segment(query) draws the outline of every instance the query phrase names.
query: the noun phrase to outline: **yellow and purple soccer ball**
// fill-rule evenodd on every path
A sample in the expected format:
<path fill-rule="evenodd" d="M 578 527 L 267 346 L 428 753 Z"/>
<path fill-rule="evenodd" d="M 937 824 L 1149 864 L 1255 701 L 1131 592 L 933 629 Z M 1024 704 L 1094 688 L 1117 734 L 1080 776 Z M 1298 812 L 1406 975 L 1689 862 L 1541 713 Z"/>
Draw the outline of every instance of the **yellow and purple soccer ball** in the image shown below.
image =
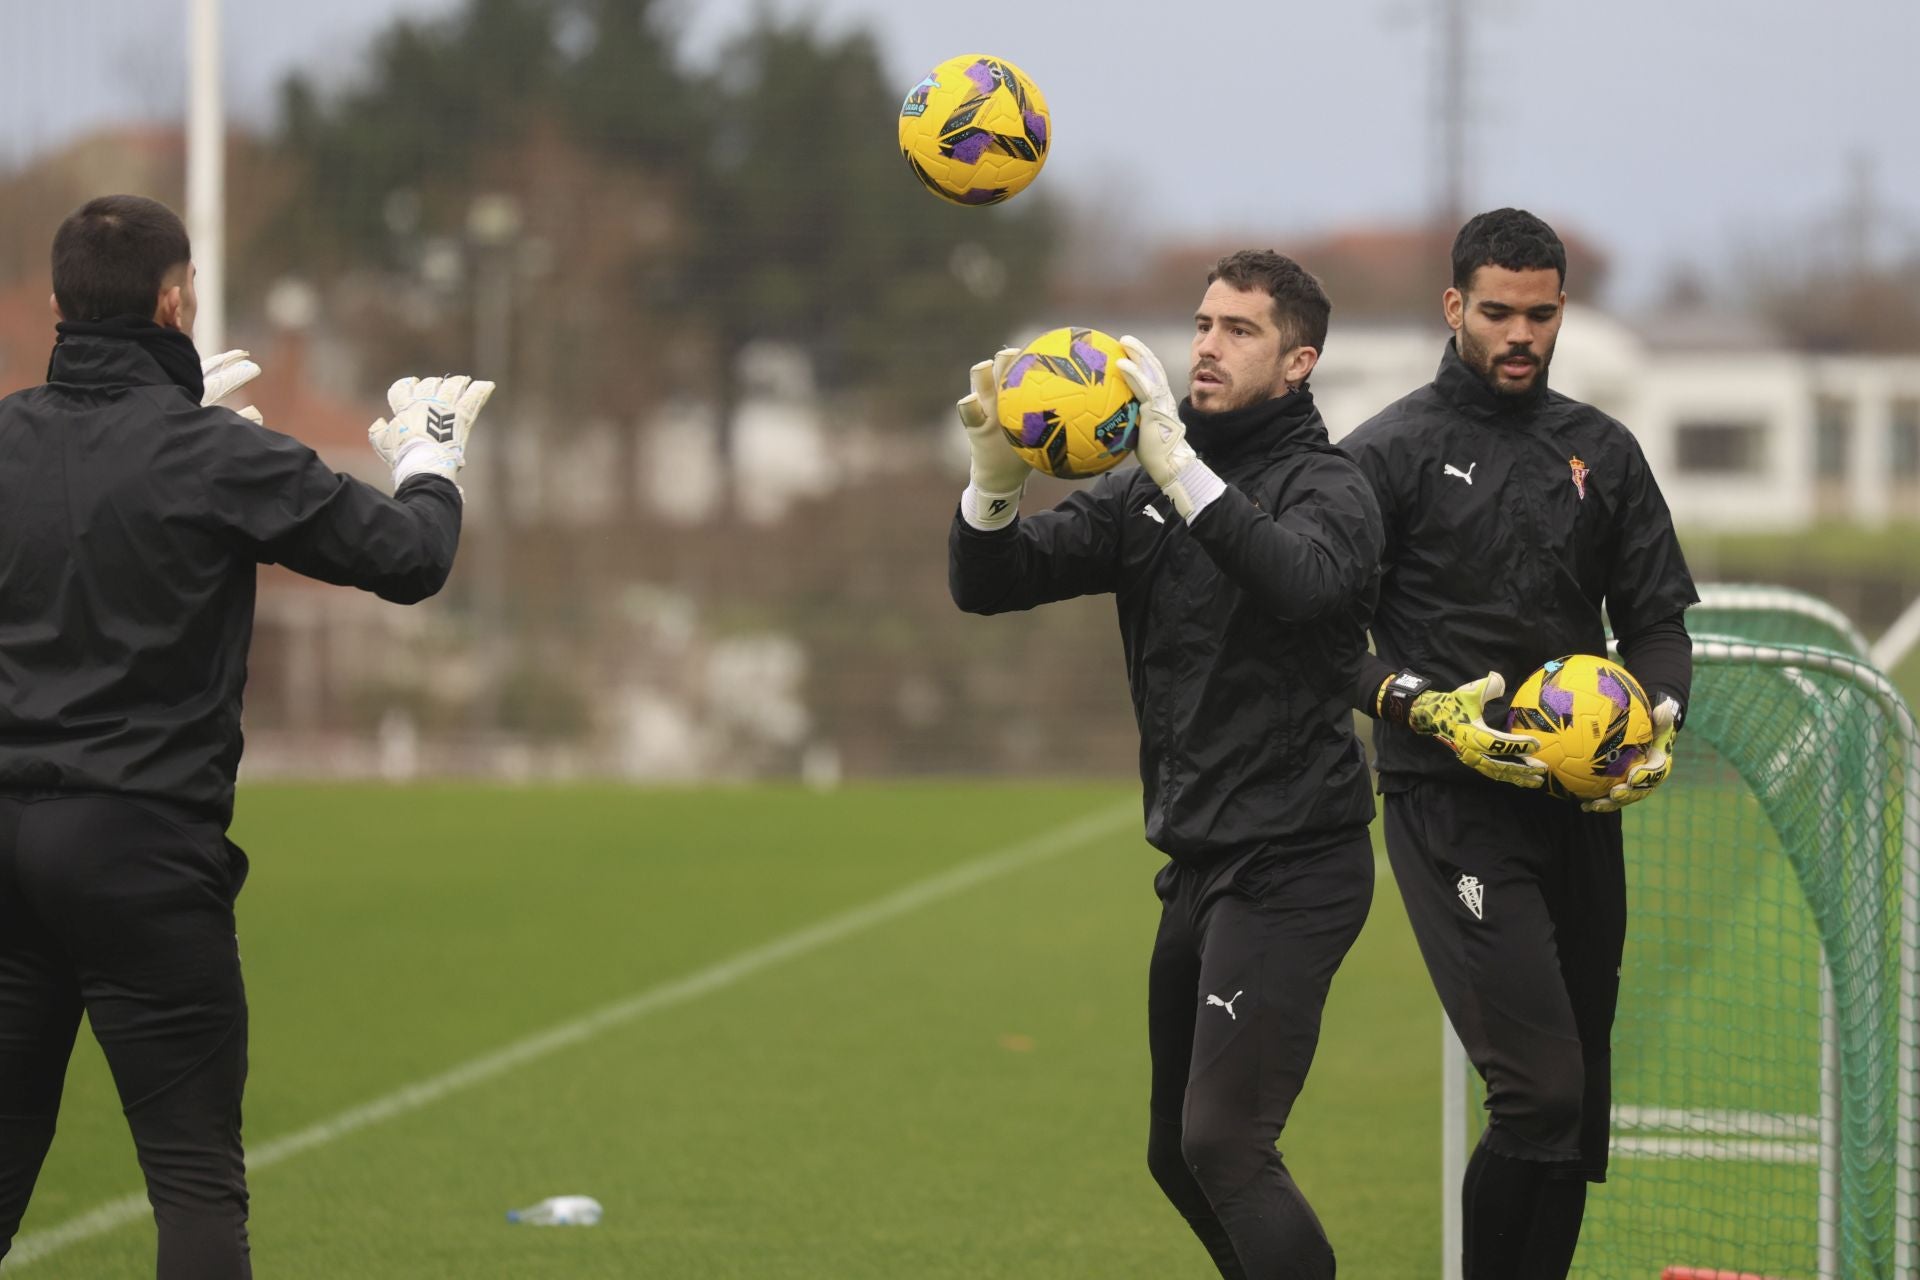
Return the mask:
<path fill-rule="evenodd" d="M 999 422 L 1015 451 L 1037 469 L 1060 478 L 1087 478 L 1109 470 L 1127 456 L 1136 442 L 1141 406 L 1114 364 L 1128 354 L 1112 336 L 1089 328 L 1070 327 L 1051 330 L 1032 341 L 1007 368 L 997 393 Z"/>
<path fill-rule="evenodd" d="M 1604 657 L 1577 653 L 1549 661 L 1525 680 L 1511 698 L 1507 730 L 1536 737 L 1542 745 L 1533 755 L 1547 767 L 1547 792 L 1565 798 L 1587 801 L 1604 797 L 1644 757 L 1653 734 L 1650 704 L 1642 687 L 1624 667 Z"/>
<path fill-rule="evenodd" d="M 944 200 L 963 205 L 993 205 L 1014 196 L 1034 180 L 1047 158 L 1051 136 L 1050 116 L 1044 97 L 1031 80 L 1013 63 L 989 55 L 967 54 L 940 63 L 904 99 L 899 118 L 899 143 L 906 162 L 927 189 Z"/>

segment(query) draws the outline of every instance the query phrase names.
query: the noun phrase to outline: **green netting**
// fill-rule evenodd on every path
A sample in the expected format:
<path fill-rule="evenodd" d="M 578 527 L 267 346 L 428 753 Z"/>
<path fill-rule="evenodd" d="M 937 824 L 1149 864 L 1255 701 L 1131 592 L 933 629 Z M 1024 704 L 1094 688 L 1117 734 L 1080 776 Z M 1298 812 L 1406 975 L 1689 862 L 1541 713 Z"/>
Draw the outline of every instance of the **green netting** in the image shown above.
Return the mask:
<path fill-rule="evenodd" d="M 1706 584 L 1700 589 L 1701 601 L 1687 612 L 1687 625 L 1694 635 L 1712 634 L 1730 636 L 1757 643 L 1803 645 L 1827 648 L 1864 658 L 1868 653 L 1868 643 L 1845 615 L 1829 603 L 1789 588 L 1751 584 Z"/>
<path fill-rule="evenodd" d="M 1920 857 L 1920 738 L 1900 697 L 1862 658 L 1825 647 L 1754 643 L 1748 635 L 1704 633 L 1690 613 L 1696 646 L 1696 683 L 1674 775 L 1664 790 L 1625 815 L 1631 916 L 1614 1044 L 1614 1142 L 1610 1181 L 1592 1195 L 1574 1276 L 1656 1280 L 1669 1268 L 1687 1267 L 1787 1280 L 1910 1280 L 1916 1272 L 1915 1054 L 1917 861 Z M 1775 636 L 1822 622 L 1743 607 L 1715 615 L 1719 625 Z"/>

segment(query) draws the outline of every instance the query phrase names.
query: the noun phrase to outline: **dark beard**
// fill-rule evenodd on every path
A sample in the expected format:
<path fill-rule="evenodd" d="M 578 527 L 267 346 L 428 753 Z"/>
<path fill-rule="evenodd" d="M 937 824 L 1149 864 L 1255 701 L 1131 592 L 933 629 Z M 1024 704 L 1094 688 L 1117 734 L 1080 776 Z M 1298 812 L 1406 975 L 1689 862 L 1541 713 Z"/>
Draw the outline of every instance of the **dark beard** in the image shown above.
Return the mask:
<path fill-rule="evenodd" d="M 1545 381 L 1554 350 L 1550 345 L 1543 354 L 1530 351 L 1524 353 L 1536 361 L 1532 378 L 1524 385 L 1507 384 L 1500 380 L 1495 369 L 1497 363 L 1511 353 L 1510 349 L 1496 353 L 1491 347 L 1481 345 L 1474 340 L 1464 325 L 1457 333 L 1457 345 L 1462 362 L 1496 394 L 1504 396 L 1521 396 L 1530 394 Z"/>
<path fill-rule="evenodd" d="M 1285 396 L 1292 390 L 1283 380 L 1276 385 L 1246 389 L 1239 381 L 1215 388 L 1216 394 L 1212 401 L 1202 412 L 1217 414 L 1234 412 Z M 1188 394 L 1191 400 L 1191 374 Z"/>

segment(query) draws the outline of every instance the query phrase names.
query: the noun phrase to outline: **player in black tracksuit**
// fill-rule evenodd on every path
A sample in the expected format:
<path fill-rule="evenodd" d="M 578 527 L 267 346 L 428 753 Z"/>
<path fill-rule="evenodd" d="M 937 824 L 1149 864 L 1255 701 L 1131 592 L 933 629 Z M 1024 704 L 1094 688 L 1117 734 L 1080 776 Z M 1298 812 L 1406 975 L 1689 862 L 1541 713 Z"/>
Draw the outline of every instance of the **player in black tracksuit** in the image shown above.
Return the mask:
<path fill-rule="evenodd" d="M 374 443 L 396 468 L 395 497 L 333 472 L 308 448 L 227 409 L 201 406 L 207 387 L 190 335 L 195 302 L 187 233 L 169 209 L 136 196 L 95 199 L 64 222 L 54 240 L 53 277 L 60 322 L 46 383 L 0 400 L 0 1258 L 8 1253 L 52 1137 L 69 1056 L 83 1009 L 111 1067 L 154 1208 L 161 1280 L 230 1280 L 251 1275 L 240 1120 L 248 1022 L 232 911 L 248 861 L 224 836 L 232 813 L 257 564 L 273 563 L 405 603 L 431 596 L 448 577 L 460 528 L 461 496 L 454 483 L 468 426 L 490 389 L 396 385 L 394 421 L 375 424 Z"/>
<path fill-rule="evenodd" d="M 1671 734 L 1688 698 L 1692 660 L 1683 611 L 1697 599 L 1664 500 L 1633 435 L 1602 412 L 1549 390 L 1545 378 L 1564 305 L 1565 250 L 1546 223 L 1510 208 L 1472 219 L 1457 238 L 1446 314 L 1455 332 L 1434 382 L 1388 407 L 1341 442 L 1373 482 L 1387 532 L 1384 573 L 1372 629 L 1375 649 L 1354 688 L 1354 704 L 1374 716 L 1388 853 L 1424 958 L 1447 1014 L 1488 1087 L 1489 1124 L 1465 1175 L 1464 1257 L 1467 1280 L 1552 1280 L 1567 1274 L 1583 1217 L 1587 1182 L 1603 1181 L 1607 1164 L 1610 1046 L 1627 914 L 1619 807 L 1643 797 L 1667 775 Z M 1518 682 L 1558 655 L 1604 652 L 1606 622 L 1657 712 L 1655 750 L 1607 799 L 1583 807 L 1545 795 L 1524 741 L 1487 729 L 1479 708 L 1501 692 L 1489 671 Z"/>
<path fill-rule="evenodd" d="M 1274 1147 L 1311 1063 L 1330 980 L 1364 921 L 1372 891 L 1369 778 L 1347 700 L 1359 673 L 1381 542 L 1378 513 L 1364 475 L 1330 444 L 1305 382 L 1324 339 L 1328 308 L 1319 284 L 1287 258 L 1242 252 L 1219 263 L 1196 318 L 1191 398 L 1176 409 L 1156 360 L 1131 338 L 1121 368 L 1143 405 L 1137 468 L 1111 472 L 1044 513 L 1014 518 L 1026 471 L 995 425 L 994 396 L 1013 351 L 974 369 L 975 392 L 959 406 L 974 452 L 973 476 L 950 534 L 950 589 L 969 613 L 997 613 L 1093 593 L 1114 594 L 1138 726 L 1147 840 L 1171 858 L 1154 881 L 1164 909 L 1149 968 L 1150 1171 L 1227 1277 L 1323 1279 L 1334 1276 L 1333 1250 Z"/>

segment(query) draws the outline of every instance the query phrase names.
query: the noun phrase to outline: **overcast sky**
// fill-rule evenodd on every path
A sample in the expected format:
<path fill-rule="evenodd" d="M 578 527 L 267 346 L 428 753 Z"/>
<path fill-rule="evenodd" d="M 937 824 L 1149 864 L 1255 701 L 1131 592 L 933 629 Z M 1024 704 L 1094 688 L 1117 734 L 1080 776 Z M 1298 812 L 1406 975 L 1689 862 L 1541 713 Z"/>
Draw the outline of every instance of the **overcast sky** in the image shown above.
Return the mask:
<path fill-rule="evenodd" d="M 1920 0 L 1467 0 L 1471 17 L 1469 204 L 1522 204 L 1597 241 L 1612 254 L 1621 300 L 1643 299 L 1677 263 L 1723 267 L 1736 246 L 1774 244 L 1822 226 L 1868 174 L 1883 253 L 1911 248 L 1920 229 Z M 704 58 L 762 2 L 785 14 L 812 13 L 827 30 L 871 27 L 903 94 L 934 63 L 959 52 L 992 52 L 1020 64 L 1039 84 L 1053 111 L 1056 144 L 1043 181 L 1120 210 L 1125 221 L 1154 231 L 1232 231 L 1254 242 L 1419 215 L 1433 191 L 1434 0 L 1177 0 L 965 0 L 683 0 L 679 12 L 688 51 Z M 101 118 L 179 114 L 182 0 L 0 0 L 0 155 L 11 159 Z M 331 78 L 350 73 L 369 36 L 398 13 L 446 13 L 455 0 L 226 0 L 229 102 L 239 114 L 265 118 L 276 82 L 297 66 Z"/>

